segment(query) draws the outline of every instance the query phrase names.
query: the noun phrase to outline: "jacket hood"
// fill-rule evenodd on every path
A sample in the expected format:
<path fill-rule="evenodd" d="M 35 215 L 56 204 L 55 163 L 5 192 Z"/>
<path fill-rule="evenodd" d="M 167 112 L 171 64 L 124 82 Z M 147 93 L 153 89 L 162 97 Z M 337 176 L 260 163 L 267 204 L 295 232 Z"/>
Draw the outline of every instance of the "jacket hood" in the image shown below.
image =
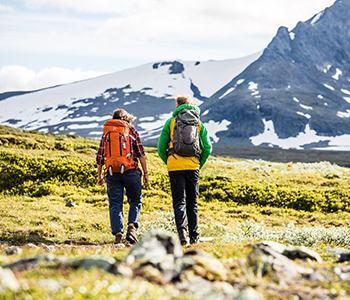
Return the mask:
<path fill-rule="evenodd" d="M 174 117 L 183 109 L 191 109 L 195 110 L 198 114 L 199 116 L 200 114 L 200 108 L 196 106 L 188 104 L 184 104 L 180 106 L 173 112 L 172 116 Z"/>

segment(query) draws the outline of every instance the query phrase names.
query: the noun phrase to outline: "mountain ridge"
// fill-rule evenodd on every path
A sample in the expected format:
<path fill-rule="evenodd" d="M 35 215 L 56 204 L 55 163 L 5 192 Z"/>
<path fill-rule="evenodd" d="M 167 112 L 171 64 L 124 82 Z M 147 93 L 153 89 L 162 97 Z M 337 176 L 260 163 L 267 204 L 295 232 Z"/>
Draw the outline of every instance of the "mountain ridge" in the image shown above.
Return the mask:
<path fill-rule="evenodd" d="M 0 105 L 0 124 L 9 125 L 26 129 L 60 133 L 71 133 L 83 136 L 97 138 L 102 132 L 103 123 L 109 119 L 114 108 L 124 108 L 137 117 L 134 124 L 145 142 L 151 144 L 156 143 L 165 120 L 170 117 L 174 107 L 174 98 L 179 94 L 187 94 L 193 96 L 195 104 L 201 108 L 201 119 L 206 126 L 213 143 L 219 145 L 244 146 L 255 146 L 287 149 L 350 150 L 350 26 L 346 16 L 350 15 L 350 0 L 338 0 L 333 5 L 318 13 L 305 22 L 300 22 L 290 31 L 285 27 L 281 26 L 268 46 L 261 52 L 239 59 L 201 62 L 197 61 L 186 62 L 181 60 L 154 62 L 133 68 L 87 80 L 1 100 Z"/>

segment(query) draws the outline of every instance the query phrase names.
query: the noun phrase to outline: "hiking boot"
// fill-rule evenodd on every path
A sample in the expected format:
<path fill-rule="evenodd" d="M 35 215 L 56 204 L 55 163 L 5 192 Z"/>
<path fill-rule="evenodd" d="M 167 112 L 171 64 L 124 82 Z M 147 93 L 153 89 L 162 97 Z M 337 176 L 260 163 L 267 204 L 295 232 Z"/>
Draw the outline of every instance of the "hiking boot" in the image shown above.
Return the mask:
<path fill-rule="evenodd" d="M 135 226 L 130 224 L 128 227 L 127 231 L 126 240 L 130 242 L 130 244 L 136 244 L 138 241 L 136 237 L 136 230 Z"/>
<path fill-rule="evenodd" d="M 188 242 L 187 233 L 186 235 L 186 230 L 184 229 L 180 229 L 178 232 L 179 237 L 181 245 L 183 246 L 187 244 Z"/>
<path fill-rule="evenodd" d="M 123 235 L 120 231 L 119 233 L 115 234 L 115 242 L 113 243 L 118 244 L 122 244 L 123 240 Z"/>
<path fill-rule="evenodd" d="M 199 242 L 199 237 L 198 236 L 196 237 L 190 237 L 190 244 L 198 244 Z"/>

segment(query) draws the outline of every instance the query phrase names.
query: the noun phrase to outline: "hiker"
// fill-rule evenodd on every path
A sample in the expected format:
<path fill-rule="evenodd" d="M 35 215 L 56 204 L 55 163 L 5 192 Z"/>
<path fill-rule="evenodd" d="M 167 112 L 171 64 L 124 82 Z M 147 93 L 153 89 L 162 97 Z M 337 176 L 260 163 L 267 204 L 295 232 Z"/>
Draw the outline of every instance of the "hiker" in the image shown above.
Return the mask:
<path fill-rule="evenodd" d="M 122 109 L 118 109 L 113 112 L 112 120 L 107 121 L 104 126 L 104 132 L 100 141 L 100 146 L 96 157 L 98 172 L 98 184 L 102 186 L 106 180 L 107 186 L 107 191 L 109 202 L 109 211 L 112 234 L 115 235 L 115 244 L 119 244 L 123 242 L 123 211 L 124 189 L 125 187 L 129 205 L 128 224 L 126 240 L 132 244 L 137 243 L 136 230 L 138 226 L 139 215 L 142 204 L 141 179 L 142 173 L 138 165 L 139 160 L 143 173 L 143 184 L 147 185 L 149 181 L 144 149 L 141 143 L 139 135 L 132 124 L 131 124 L 135 117 Z M 103 175 L 103 166 L 105 166 L 105 171 Z"/>
<path fill-rule="evenodd" d="M 181 244 L 184 245 L 188 244 L 187 227 L 189 232 L 189 240 L 191 244 L 198 243 L 199 239 L 198 227 L 197 200 L 199 189 L 199 169 L 202 168 L 210 154 L 212 149 L 207 130 L 199 118 L 200 111 L 199 107 L 195 106 L 190 96 L 178 96 L 176 99 L 176 106 L 171 118 L 166 121 L 158 141 L 157 149 L 160 157 L 166 165 L 169 174 L 176 226 Z"/>

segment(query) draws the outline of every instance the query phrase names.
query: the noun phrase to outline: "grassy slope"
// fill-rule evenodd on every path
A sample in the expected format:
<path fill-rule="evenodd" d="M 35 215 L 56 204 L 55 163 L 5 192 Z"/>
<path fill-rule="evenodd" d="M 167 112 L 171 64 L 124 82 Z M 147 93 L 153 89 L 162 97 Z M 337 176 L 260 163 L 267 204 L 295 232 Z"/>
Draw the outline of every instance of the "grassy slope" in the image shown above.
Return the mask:
<path fill-rule="evenodd" d="M 94 164 L 94 155 L 98 145 L 96 141 L 72 136 L 61 136 L 31 132 L 23 132 L 5 127 L 0 127 L 0 221 L 2 250 L 11 244 L 22 245 L 30 242 L 56 245 L 54 254 L 72 257 L 82 257 L 95 254 L 111 255 L 120 261 L 126 254 L 127 250 L 116 251 L 111 244 L 114 238 L 110 233 L 106 188 L 95 185 L 97 173 Z M 349 205 L 350 170 L 327 163 L 308 164 L 276 163 L 261 161 L 252 161 L 212 156 L 201 172 L 201 180 L 199 204 L 199 221 L 202 236 L 219 237 L 212 243 L 202 243 L 195 247 L 206 251 L 225 262 L 234 260 L 245 255 L 247 251 L 245 244 L 265 238 L 264 234 L 272 230 L 289 230 L 296 231 L 295 228 L 317 228 L 339 230 L 349 227 Z M 144 197 L 138 233 L 140 236 L 152 228 L 165 228 L 175 232 L 169 185 L 165 167 L 153 148 L 146 148 L 151 184 L 143 190 Z M 58 275 L 48 271 L 44 274 L 37 270 L 17 274 L 28 289 L 23 289 L 20 294 L 47 295 L 44 290 L 36 288 L 34 282 L 41 278 L 56 277 L 68 279 L 76 289 L 82 274 L 61 270 Z M 300 239 L 296 235 L 294 240 L 283 240 L 287 243 L 311 245 L 317 250 L 339 245 L 346 248 L 350 246 L 347 240 L 322 239 L 311 242 Z M 105 280 L 112 283 L 112 277 L 96 270 L 86 274 L 84 286 L 91 292 L 98 277 L 105 276 Z M 161 287 L 146 286 L 155 294 L 164 292 Z M 33 250 L 27 247 L 21 256 L 25 257 L 33 254 Z M 74 201 L 78 206 L 71 208 L 64 206 L 69 201 Z M 83 246 L 64 247 L 66 241 Z M 239 231 L 244 233 L 241 240 L 234 234 Z M 87 246 L 92 243 L 101 243 L 106 246 Z M 294 224 L 294 228 L 288 229 L 288 224 Z M 19 258 L 10 256 L 11 261 Z M 63 291 L 63 298 L 69 296 Z M 125 205 L 125 215 L 127 215 L 127 205 Z"/>

